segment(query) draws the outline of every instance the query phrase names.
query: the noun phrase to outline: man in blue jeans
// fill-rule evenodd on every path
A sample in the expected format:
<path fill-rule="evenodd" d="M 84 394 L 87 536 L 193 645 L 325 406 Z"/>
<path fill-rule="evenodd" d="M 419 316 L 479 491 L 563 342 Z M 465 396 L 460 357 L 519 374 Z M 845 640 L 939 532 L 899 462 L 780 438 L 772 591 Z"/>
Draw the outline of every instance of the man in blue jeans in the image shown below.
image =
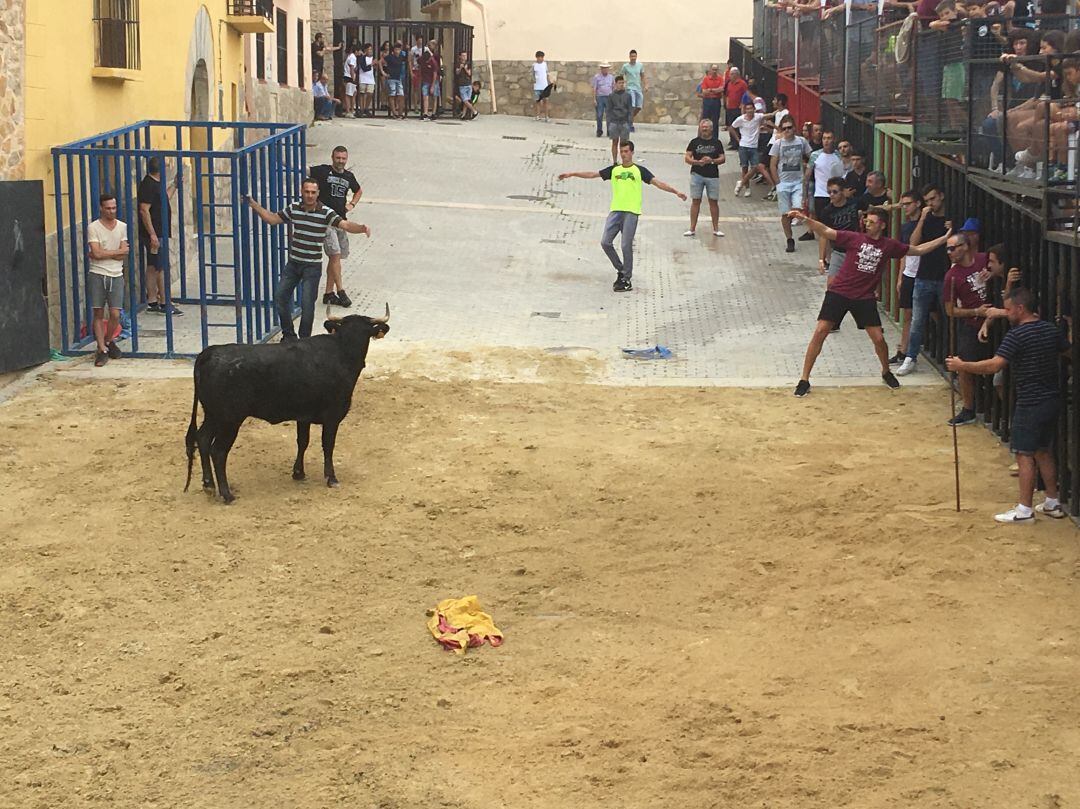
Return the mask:
<path fill-rule="evenodd" d="M 604 62 L 599 65 L 600 72 L 594 75 L 591 80 L 591 84 L 594 94 L 594 100 L 596 112 L 596 137 L 601 137 L 605 134 L 603 126 L 605 119 L 608 100 L 614 90 L 615 76 L 610 73 L 611 67 L 610 63 Z"/>
<path fill-rule="evenodd" d="M 897 376 L 905 376 L 916 370 L 917 359 L 922 346 L 930 315 L 942 312 L 944 277 L 950 265 L 947 248 L 943 246 L 928 253 L 921 258 L 912 293 L 912 320 L 906 356 L 896 372 Z M 923 188 L 923 195 L 926 205 L 910 240 L 912 246 L 938 239 L 950 229 L 951 223 L 945 219 L 945 194 L 938 186 L 931 184 Z"/>
<path fill-rule="evenodd" d="M 322 271 L 322 250 L 329 228 L 334 227 L 350 233 L 371 235 L 368 226 L 347 221 L 319 201 L 319 184 L 314 178 L 306 178 L 301 185 L 301 202 L 294 202 L 278 213 L 271 212 L 246 195 L 244 199 L 262 221 L 270 225 L 291 224 L 287 263 L 283 269 L 274 294 L 275 304 L 282 330 L 282 342 L 299 339 L 293 326 L 292 299 L 297 285 L 302 285 L 299 338 L 310 337 L 314 320 L 314 313 Z"/>

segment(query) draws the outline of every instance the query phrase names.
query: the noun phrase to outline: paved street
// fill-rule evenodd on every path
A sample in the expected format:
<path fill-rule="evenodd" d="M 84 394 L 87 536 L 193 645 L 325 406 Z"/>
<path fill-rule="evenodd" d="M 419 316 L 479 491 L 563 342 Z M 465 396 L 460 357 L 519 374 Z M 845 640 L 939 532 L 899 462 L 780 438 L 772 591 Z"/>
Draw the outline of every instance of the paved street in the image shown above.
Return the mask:
<path fill-rule="evenodd" d="M 786 255 L 774 204 L 762 201 L 758 186 L 753 199 L 731 198 L 738 166 L 734 159 L 722 169 L 721 239 L 710 236 L 706 207 L 697 238 L 686 238 L 689 203 L 648 187 L 638 233 L 633 293 L 613 294 L 614 272 L 598 245 L 609 202 L 609 185 L 599 180 L 556 180 L 561 171 L 601 168 L 609 160 L 608 141 L 594 137 L 590 122 L 540 123 L 518 117 L 488 116 L 467 124 L 377 121 L 322 123 L 309 133 L 309 164 L 326 161 L 334 144 L 344 143 L 366 192 L 355 217 L 373 226 L 373 239 L 353 238 L 356 248 L 345 264 L 345 282 L 361 310 L 376 312 L 387 299 L 393 310 L 392 340 L 440 349 L 494 347 L 536 348 L 557 351 L 579 348 L 603 361 L 602 378 L 611 382 L 660 384 L 789 385 L 798 379 L 803 354 L 824 288 L 813 244 L 799 243 L 796 255 Z M 827 344 L 813 378 L 816 384 L 881 384 L 870 342 L 849 322 Z M 694 131 L 687 126 L 641 126 L 635 136 L 638 159 L 659 177 L 684 190 L 689 176 L 682 154 Z M 675 352 L 670 361 L 623 360 L 619 349 L 658 345 Z M 924 371 L 908 380 L 938 383 L 937 375 Z M 897 340 L 896 330 L 888 327 L 890 346 Z"/>
<path fill-rule="evenodd" d="M 421 357 L 435 365 L 448 350 L 532 349 L 589 360 L 592 378 L 615 384 L 702 384 L 752 387 L 793 385 L 799 376 L 804 350 L 825 287 L 816 270 L 816 246 L 799 242 L 796 255 L 785 254 L 775 204 L 762 201 L 762 187 L 755 186 L 753 199 L 732 198 L 738 160 L 731 155 L 721 174 L 721 239 L 711 236 L 706 205 L 696 238 L 686 238 L 689 204 L 653 188 L 645 188 L 644 213 L 637 232 L 634 291 L 617 295 L 610 290 L 615 273 L 598 245 L 610 198 L 609 184 L 598 180 L 556 180 L 561 171 L 602 168 L 609 160 L 608 140 L 595 138 L 592 124 L 584 121 L 541 123 L 520 117 L 485 116 L 469 123 L 372 120 L 321 123 L 309 131 L 308 165 L 329 162 L 331 148 L 340 143 L 350 149 L 350 166 L 364 186 L 364 198 L 352 217 L 373 227 L 374 238 L 352 237 L 352 254 L 344 263 L 345 283 L 358 311 L 380 312 L 385 300 L 392 306 L 393 331 L 379 350 L 380 363 L 393 368 L 394 357 Z M 849 322 L 827 342 L 814 374 L 814 385 L 880 384 L 879 369 L 868 339 Z M 642 125 L 635 136 L 638 160 L 661 178 L 686 191 L 689 171 L 682 158 L 693 131 L 689 126 Z M 198 351 L 197 318 L 176 318 L 178 350 Z M 621 348 L 670 347 L 674 357 L 666 360 L 625 359 Z M 935 372 L 924 369 L 903 384 L 941 383 Z M 510 372 L 503 368 L 474 369 L 477 375 L 499 376 Z M 890 347 L 898 341 L 897 329 L 886 325 Z M 230 339 L 229 330 L 217 330 L 215 339 Z"/>

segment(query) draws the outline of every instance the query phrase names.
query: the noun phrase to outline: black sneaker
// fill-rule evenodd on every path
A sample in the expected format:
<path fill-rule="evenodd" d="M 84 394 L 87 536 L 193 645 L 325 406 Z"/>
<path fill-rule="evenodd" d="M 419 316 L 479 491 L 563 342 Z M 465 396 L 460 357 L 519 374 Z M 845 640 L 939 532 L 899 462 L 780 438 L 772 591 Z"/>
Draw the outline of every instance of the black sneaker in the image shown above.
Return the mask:
<path fill-rule="evenodd" d="M 616 280 L 613 284 L 613 291 L 617 292 L 630 291 L 632 290 L 632 286 L 631 281 L 620 276 Z"/>
<path fill-rule="evenodd" d="M 905 352 L 903 352 L 898 350 L 889 360 L 890 365 L 898 364 L 902 363 L 906 356 Z"/>
<path fill-rule="evenodd" d="M 326 292 L 323 296 L 322 301 L 323 305 L 337 305 L 337 299 L 335 293 L 331 292 Z"/>
<path fill-rule="evenodd" d="M 173 316 L 181 316 L 185 313 L 173 304 L 162 304 L 158 307 L 162 314 L 169 314 Z"/>
<path fill-rule="evenodd" d="M 791 238 L 787 239 L 786 252 L 789 253 L 795 253 L 795 240 Z"/>
<path fill-rule="evenodd" d="M 114 341 L 107 343 L 107 354 L 110 359 L 118 359 L 124 356 L 122 352 Z"/>
<path fill-rule="evenodd" d="M 352 302 L 344 290 L 338 290 L 336 297 L 336 304 L 341 307 L 348 308 L 352 306 Z"/>
<path fill-rule="evenodd" d="M 976 422 L 976 413 L 972 410 L 964 408 L 946 423 L 951 426 L 962 426 L 972 424 Z"/>
<path fill-rule="evenodd" d="M 800 380 L 797 385 L 794 391 L 794 395 L 801 398 L 805 396 L 810 392 L 811 386 L 807 380 Z"/>
<path fill-rule="evenodd" d="M 149 302 L 146 307 L 146 311 L 152 313 L 162 313 L 163 311 L 159 304 L 156 302 Z"/>
<path fill-rule="evenodd" d="M 814 236 L 813 232 L 808 231 L 802 235 L 797 239 L 800 241 L 811 241 L 815 240 L 815 236 Z"/>
<path fill-rule="evenodd" d="M 892 389 L 896 389 L 900 387 L 900 383 L 891 371 L 887 371 L 882 374 L 882 379 L 885 384 Z"/>
<path fill-rule="evenodd" d="M 280 342 L 285 343 L 297 342 L 299 338 L 296 334 L 282 334 Z"/>
<path fill-rule="evenodd" d="M 108 362 L 109 358 L 107 353 L 99 351 L 95 353 L 95 361 L 94 363 L 95 367 L 102 367 Z"/>

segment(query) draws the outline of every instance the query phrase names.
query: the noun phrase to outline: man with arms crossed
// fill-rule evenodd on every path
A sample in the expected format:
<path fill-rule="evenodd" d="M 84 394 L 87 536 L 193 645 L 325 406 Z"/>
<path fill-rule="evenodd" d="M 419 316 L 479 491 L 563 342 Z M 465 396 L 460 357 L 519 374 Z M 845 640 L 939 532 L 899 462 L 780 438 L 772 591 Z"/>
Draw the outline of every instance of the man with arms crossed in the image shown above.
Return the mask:
<path fill-rule="evenodd" d="M 283 269 L 274 294 L 275 304 L 282 330 L 282 343 L 298 339 L 293 325 L 292 304 L 293 293 L 299 284 L 302 288 L 302 309 L 299 332 L 301 338 L 310 337 L 313 325 L 318 283 L 322 270 L 322 250 L 331 227 L 354 233 L 360 233 L 370 236 L 370 230 L 367 226 L 346 221 L 330 208 L 319 202 L 319 182 L 309 177 L 303 181 L 301 189 L 302 199 L 275 213 L 267 210 L 250 197 L 244 196 L 245 200 L 260 218 L 269 225 L 279 225 L 287 223 L 291 225 L 287 264 Z"/>
<path fill-rule="evenodd" d="M 123 354 L 111 337 L 119 330 L 119 319 L 123 298 L 123 265 L 129 251 L 126 223 L 117 220 L 117 200 L 112 194 L 104 193 L 99 197 L 100 217 L 87 227 L 90 259 L 86 286 L 93 313 L 92 329 L 96 342 L 95 366 L 100 367 L 106 364 L 108 360 L 120 358 Z M 106 307 L 110 311 L 107 322 L 105 315 Z"/>
<path fill-rule="evenodd" d="M 617 277 L 613 285 L 613 292 L 632 291 L 633 255 L 633 241 L 642 207 L 642 185 L 648 184 L 686 200 L 686 195 L 656 178 L 648 169 L 634 164 L 634 144 L 630 141 L 621 143 L 619 164 L 597 171 L 568 172 L 559 175 L 559 181 L 574 177 L 585 179 L 602 179 L 612 182 L 612 196 L 611 211 L 607 219 L 601 245 L 617 272 Z M 621 233 L 623 256 L 621 260 L 614 246 L 614 239 Z"/>
<path fill-rule="evenodd" d="M 707 196 L 711 218 L 713 235 L 721 238 L 725 235 L 719 228 L 719 174 L 718 167 L 726 161 L 723 147 L 715 132 L 712 121 L 704 119 L 699 122 L 699 135 L 689 142 L 685 155 L 685 162 L 691 166 L 690 181 L 691 208 L 690 213 L 690 228 L 683 235 L 691 238 L 695 235 L 703 194 Z"/>
<path fill-rule="evenodd" d="M 828 239 L 845 252 L 844 262 L 826 292 L 805 357 L 802 376 L 794 391 L 795 396 L 801 397 L 810 392 L 809 377 L 826 338 L 847 313 L 851 312 L 858 328 L 866 331 L 873 344 L 881 365 L 883 382 L 891 388 L 899 388 L 899 383 L 889 368 L 889 358 L 877 305 L 877 292 L 882 273 L 889 259 L 899 259 L 909 254 L 922 255 L 944 244 L 951 230 L 944 236 L 914 248 L 884 236 L 888 226 L 888 213 L 873 207 L 865 218 L 866 232 L 837 231 L 811 219 L 802 210 L 792 210 L 789 217 L 805 220 L 806 225 L 820 238 Z"/>
<path fill-rule="evenodd" d="M 348 149 L 343 146 L 336 146 L 332 152 L 332 164 L 313 166 L 308 174 L 319 183 L 319 201 L 345 220 L 364 193 L 354 174 L 346 168 Z M 349 241 L 347 232 L 341 228 L 327 231 L 324 247 L 328 259 L 327 268 L 327 278 L 323 300 L 323 304 L 351 307 L 352 303 L 343 287 L 341 265 L 342 259 L 349 256 Z"/>
<path fill-rule="evenodd" d="M 992 374 L 1009 367 L 1016 382 L 1016 401 L 1011 423 L 1011 449 L 1016 453 L 1019 466 L 1019 502 L 1015 507 L 995 516 L 996 521 L 1009 524 L 1032 524 L 1036 511 L 1048 517 L 1059 518 L 1066 516 L 1059 502 L 1055 461 L 1051 449 L 1062 404 L 1059 386 L 1059 356 L 1070 348 L 1066 337 L 1054 324 L 1040 319 L 1034 293 L 1022 286 L 1009 291 L 1005 299 L 1005 312 L 1011 326 L 993 358 L 970 363 L 952 355 L 946 359 L 947 370 L 975 374 Z M 1032 504 L 1036 480 L 1040 474 L 1045 485 L 1046 500 L 1033 509 Z"/>

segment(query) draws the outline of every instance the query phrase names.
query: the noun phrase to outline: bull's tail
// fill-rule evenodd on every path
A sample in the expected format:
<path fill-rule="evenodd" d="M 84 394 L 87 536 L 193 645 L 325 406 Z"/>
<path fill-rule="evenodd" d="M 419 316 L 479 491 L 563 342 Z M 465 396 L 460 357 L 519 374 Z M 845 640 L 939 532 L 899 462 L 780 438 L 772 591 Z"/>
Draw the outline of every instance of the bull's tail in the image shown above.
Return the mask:
<path fill-rule="evenodd" d="M 198 432 L 196 422 L 198 404 L 199 376 L 198 358 L 194 370 L 194 383 L 193 404 L 190 422 L 186 435 L 187 469 L 187 478 L 184 489 L 184 493 L 188 491 L 191 479 Z"/>

